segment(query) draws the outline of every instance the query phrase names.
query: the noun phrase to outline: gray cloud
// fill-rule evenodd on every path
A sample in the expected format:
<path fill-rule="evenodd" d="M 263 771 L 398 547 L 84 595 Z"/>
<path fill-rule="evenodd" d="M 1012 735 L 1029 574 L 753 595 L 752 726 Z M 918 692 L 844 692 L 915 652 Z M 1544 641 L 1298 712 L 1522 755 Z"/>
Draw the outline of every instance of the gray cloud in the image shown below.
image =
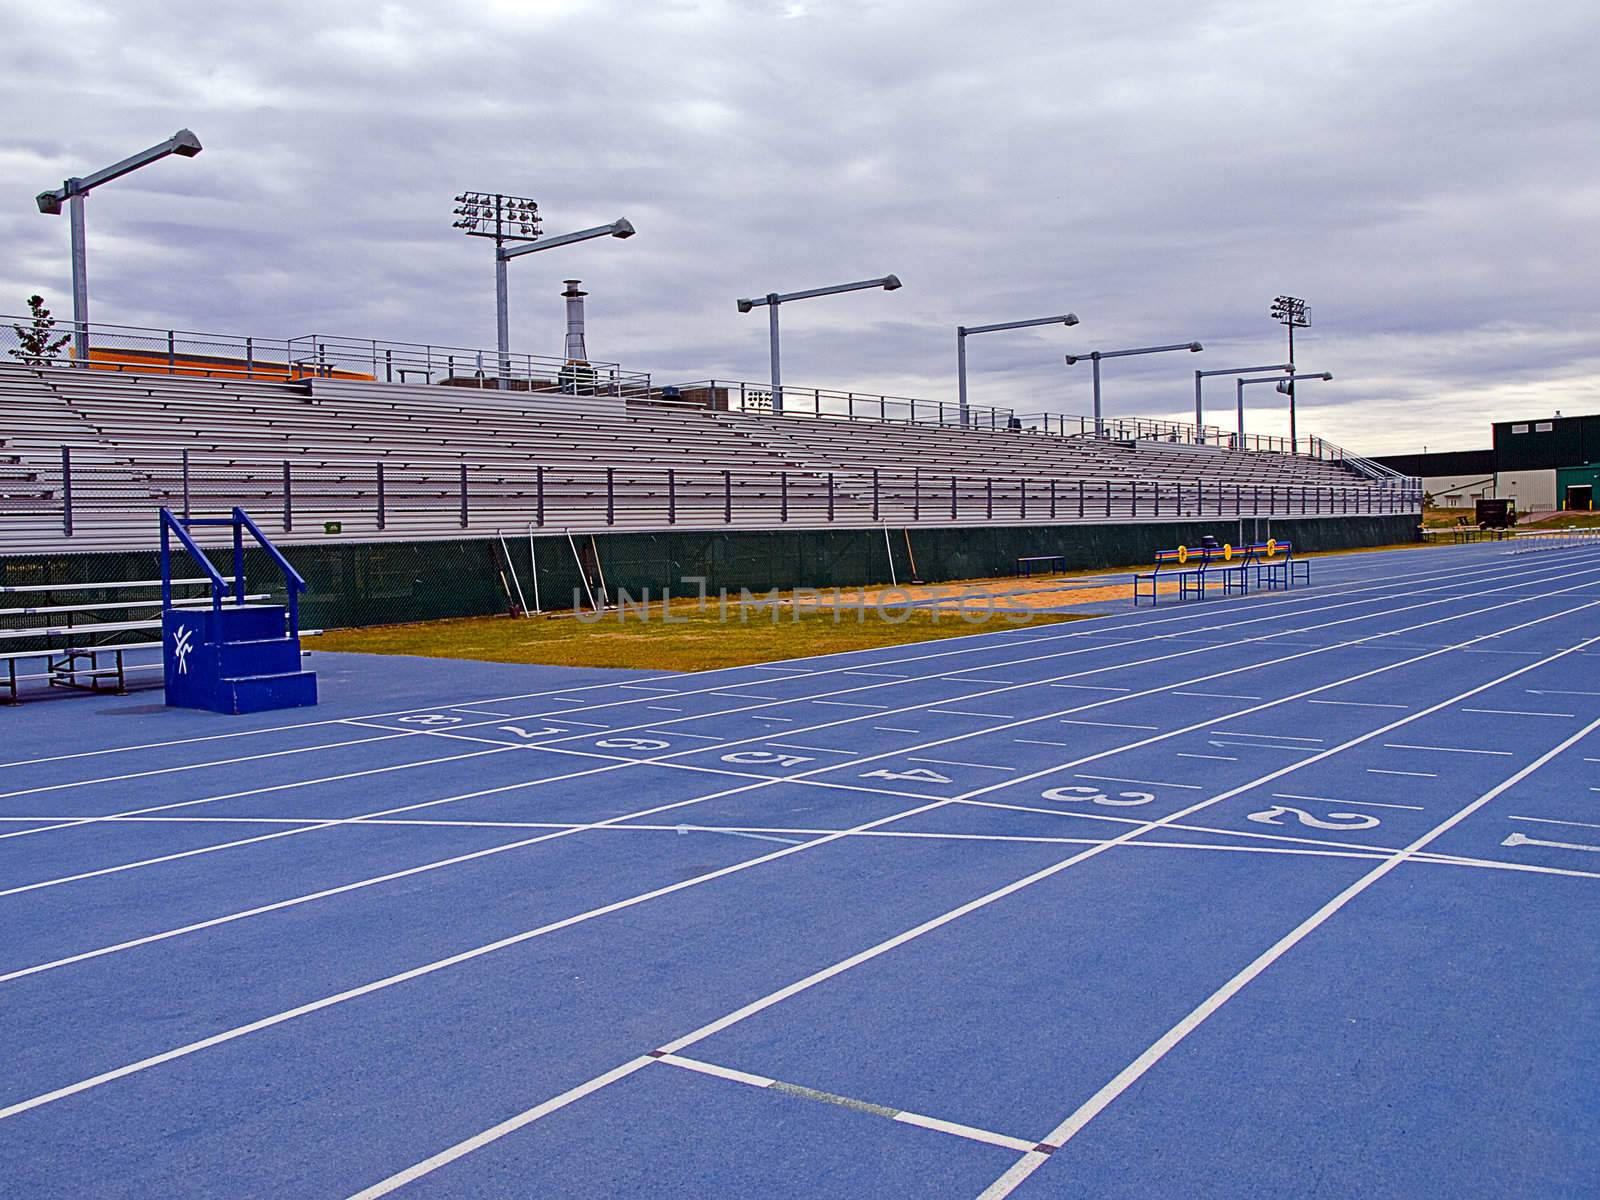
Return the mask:
<path fill-rule="evenodd" d="M 796 383 L 952 398 L 955 326 L 1078 310 L 1082 326 L 986 336 L 970 343 L 973 402 L 1079 413 L 1090 404 L 1087 370 L 1063 365 L 1063 352 L 1201 338 L 1208 351 L 1107 364 L 1108 412 L 1182 417 L 1190 410 L 1193 368 L 1277 360 L 1283 343 L 1266 305 L 1281 290 L 1308 297 L 1317 323 L 1301 340 L 1301 361 L 1338 379 L 1305 392 L 1301 427 L 1364 451 L 1480 445 L 1492 415 L 1595 409 L 1597 127 L 1600 21 L 1577 0 L 1507 10 L 1492 0 L 1353 1 L 1315 9 L 1262 2 L 1032 3 L 516 3 L 119 5 L 67 0 L 11 12 L 1 48 L 0 309 L 39 289 L 67 312 L 66 221 L 36 214 L 32 194 L 190 124 L 207 146 L 198 160 L 158 164 L 89 199 L 94 317 L 102 320 L 286 336 L 315 331 L 467 345 L 492 344 L 492 260 L 487 247 L 449 229 L 450 196 L 467 186 L 535 195 L 552 233 L 629 215 L 641 236 L 536 255 L 512 265 L 514 343 L 534 353 L 560 350 L 560 279 L 580 276 L 590 292 L 591 352 L 670 379 L 765 377 L 765 319 L 733 311 L 736 296 L 899 272 L 907 287 L 792 306 L 784 311 L 786 376 Z M 1282 406 L 1260 388 L 1253 428 L 1282 433 Z M 1232 388 L 1218 380 L 1207 394 L 1212 413 L 1231 422 Z"/>

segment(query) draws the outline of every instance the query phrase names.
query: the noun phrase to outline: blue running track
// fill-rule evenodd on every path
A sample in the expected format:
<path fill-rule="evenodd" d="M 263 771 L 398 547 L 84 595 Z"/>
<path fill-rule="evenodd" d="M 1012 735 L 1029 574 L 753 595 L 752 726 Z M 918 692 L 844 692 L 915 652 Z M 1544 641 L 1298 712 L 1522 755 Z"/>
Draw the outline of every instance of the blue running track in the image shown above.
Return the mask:
<path fill-rule="evenodd" d="M 23 1197 L 1239 1197 L 1596 1196 L 1600 1185 L 1600 551 L 1579 547 L 1524 554 L 1482 545 L 1321 559 L 1313 587 L 1025 628 L 997 622 L 961 639 L 684 676 L 318 654 L 323 706 L 238 719 L 162 709 L 158 694 L 40 700 L 0 714 L 0 1195 Z"/>

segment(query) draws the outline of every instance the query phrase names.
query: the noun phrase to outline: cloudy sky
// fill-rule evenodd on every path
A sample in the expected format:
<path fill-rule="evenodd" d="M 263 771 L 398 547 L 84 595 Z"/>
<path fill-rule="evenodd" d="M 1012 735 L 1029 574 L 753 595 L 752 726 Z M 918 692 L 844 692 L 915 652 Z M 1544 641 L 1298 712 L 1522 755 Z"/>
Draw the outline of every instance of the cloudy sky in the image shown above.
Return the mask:
<path fill-rule="evenodd" d="M 0 311 L 15 312 L 34 290 L 70 316 L 66 219 L 38 215 L 33 195 L 191 126 L 206 147 L 196 160 L 171 159 L 108 186 L 88 200 L 90 274 L 95 320 L 285 337 L 311 332 L 493 346 L 492 250 L 450 229 L 453 194 L 468 187 L 535 196 L 551 234 L 628 216 L 639 236 L 586 243 L 511 264 L 513 346 L 532 353 L 561 353 L 561 278 L 582 277 L 589 299 L 589 353 L 671 380 L 766 377 L 765 311 L 739 316 L 734 299 L 897 272 L 906 286 L 785 307 L 786 382 L 953 399 L 954 327 L 1077 311 L 1081 326 L 987 335 L 969 343 L 972 401 L 1071 414 L 1089 410 L 1088 366 L 1066 367 L 1062 353 L 1201 339 L 1207 351 L 1106 364 L 1107 414 L 1181 417 L 1192 408 L 1192 369 L 1279 361 L 1284 339 L 1266 311 L 1280 291 L 1308 298 L 1315 323 L 1297 342 L 1300 365 L 1338 378 L 1303 387 L 1301 428 L 1366 453 L 1483 446 L 1491 418 L 1600 410 L 1600 69 L 1600 17 L 1592 0 L 1338 0 L 1322 6 L 1259 0 L 676 0 L 667 3 L 546 0 L 410 3 L 4 1 L 0 66 Z M 1280 398 L 1260 387 L 1251 431 L 1284 432 Z M 1208 403 L 1231 426 L 1232 387 L 1218 380 Z"/>

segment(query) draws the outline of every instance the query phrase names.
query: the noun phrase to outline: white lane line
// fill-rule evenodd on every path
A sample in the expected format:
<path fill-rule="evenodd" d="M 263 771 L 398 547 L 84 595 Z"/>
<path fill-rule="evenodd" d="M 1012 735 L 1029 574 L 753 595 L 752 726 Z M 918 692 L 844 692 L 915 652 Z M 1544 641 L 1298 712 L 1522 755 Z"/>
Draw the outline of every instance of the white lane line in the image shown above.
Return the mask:
<path fill-rule="evenodd" d="M 1524 710 L 1513 710 L 1482 708 L 1464 708 L 1460 711 L 1483 714 L 1575 719 L 1575 714 L 1570 713 Z"/>
<path fill-rule="evenodd" d="M 1132 784 L 1151 787 L 1174 788 L 1189 790 L 1205 790 L 1203 785 L 1156 781 L 1122 777 L 1117 777 L 1094 774 L 1075 773 L 1074 777 L 1089 780 Z"/>
<path fill-rule="evenodd" d="M 1394 776 L 1425 778 L 1438 778 L 1437 773 L 1371 768 L 1367 768 L 1365 773 Z"/>
<path fill-rule="evenodd" d="M 834 748 L 829 748 L 793 743 L 784 743 L 772 741 L 767 744 L 786 749 L 793 749 L 837 755 L 853 758 L 858 757 L 861 752 Z"/>
<path fill-rule="evenodd" d="M 500 1139 L 655 1062 L 653 1057 L 642 1055 L 609 1071 L 456 1144 L 351 1196 L 349 1200 L 376 1200 L 482 1147 Z"/>
<path fill-rule="evenodd" d="M 1172 695 L 1188 697 L 1213 698 L 1233 700 L 1258 701 L 1264 698 L 1258 695 L 1233 694 L 1192 691 L 1175 691 Z"/>
<path fill-rule="evenodd" d="M 1092 685 L 1065 683 L 1052 683 L 1047 686 L 1055 688 L 1117 692 L 1129 692 L 1131 688 L 1100 685 Z"/>
<path fill-rule="evenodd" d="M 1525 689 L 1530 695 L 1569 695 L 1600 696 L 1600 691 L 1586 691 L 1551 689 Z"/>
<path fill-rule="evenodd" d="M 1239 762 L 1238 756 L 1214 755 L 1182 752 L 1178 752 L 1175 756 L 1178 757 L 1218 761 Z"/>
<path fill-rule="evenodd" d="M 751 699 L 763 701 L 781 701 L 782 698 L 761 694 L 731 690 L 735 687 L 740 687 L 749 685 L 724 685 L 726 686 L 708 690 L 707 694 L 739 699 Z"/>
<path fill-rule="evenodd" d="M 806 701 L 803 697 L 796 701 L 796 703 L 808 702 L 813 704 L 874 710 L 883 710 L 891 707 L 886 704 L 859 702 L 850 702 L 820 699 Z"/>
<path fill-rule="evenodd" d="M 1279 742 L 1292 741 L 1311 743 L 1322 743 L 1325 739 L 1303 736 L 1276 734 L 1255 733 L 1225 729 L 1217 729 L 1213 732 L 1220 736 L 1244 737 L 1255 739 L 1266 739 Z"/>
<path fill-rule="evenodd" d="M 953 715 L 1004 721 L 1009 721 L 1017 719 L 1008 714 L 983 713 L 960 710 L 953 710 L 946 708 L 931 708 L 924 710 L 929 713 L 943 715 Z"/>
<path fill-rule="evenodd" d="M 1365 801 L 1357 801 L 1309 795 L 1286 793 L 1273 793 L 1273 798 L 1320 802 L 1332 804 L 1347 804 L 1365 807 L 1376 807 L 1416 811 L 1426 811 L 1424 806 Z"/>
<path fill-rule="evenodd" d="M 1014 773 L 1018 768 L 998 765 L 932 758 L 908 756 L 907 761 L 921 763 L 953 766 L 995 771 Z"/>
<path fill-rule="evenodd" d="M 369 725 L 360 727 L 383 729 L 389 732 L 381 736 L 357 738 L 329 744 L 321 743 L 312 746 L 294 747 L 239 756 L 232 758 L 148 769 L 116 775 L 17 789 L 0 793 L 0 800 L 50 791 L 77 789 L 105 783 L 120 783 L 149 777 L 239 764 L 333 748 L 365 745 L 414 737 L 420 731 L 415 729 L 394 730 L 391 726 Z M 341 719 L 340 724 L 355 725 L 354 719 Z"/>
<path fill-rule="evenodd" d="M 556 822 L 386 818 L 355 821 L 353 826 L 564 830 L 578 832 L 676 832 L 680 830 L 744 835 L 781 834 L 817 837 L 839 833 L 851 838 L 1004 842 L 1073 845 L 1099 845 L 1107 838 L 884 829 L 856 832 L 834 828 L 754 827 L 647 824 L 634 822 L 605 826 Z M 1142 840 L 1126 843 L 1125 847 L 1332 857 L 1380 858 L 1398 848 L 1329 842 L 1316 839 L 1275 838 L 1309 843 L 1305 846 L 1288 847 Z M 274 817 L 188 817 L 118 817 L 107 824 L 168 823 L 210 823 L 300 825 L 316 823 L 314 819 Z M 1419 861 L 1567 874 L 1600 879 L 1600 874 L 1426 853 Z M 1174 823 L 1169 829 L 1243 837 L 1268 837 L 1244 831 Z M 973 802 L 973 806 L 1078 817 L 1089 815 L 1062 810 Z M 34 820 L 38 817 L 0 817 L 0 821 Z M 1123 819 L 1122 824 L 1139 824 L 1136 820 Z"/>
<path fill-rule="evenodd" d="M 1244 742 L 1223 740 L 1219 738 L 1209 738 L 1207 744 L 1215 748 L 1266 749 L 1275 749 L 1305 754 L 1311 754 L 1316 752 L 1316 747 L 1303 745 L 1289 745 L 1259 741 Z"/>
<path fill-rule="evenodd" d="M 1249 964 L 1171 1028 L 1041 1140 L 1044 1145 L 1061 1148 L 1140 1079 L 1172 1049 L 1275 962 L 1342 909 L 1346 904 L 1449 830 L 1562 753 L 1600 725 L 1597 719 L 1482 795 L 1353 882 Z M 1002 1200 L 1048 1159 L 1046 1154 L 1031 1151 L 980 1195 L 979 1200 Z"/>
<path fill-rule="evenodd" d="M 675 827 L 675 832 L 681 836 L 693 832 L 706 832 L 793 845 L 801 844 L 803 839 L 737 829 L 707 827 L 688 824 L 681 824 Z"/>
<path fill-rule="evenodd" d="M 1322 705 L 1393 709 L 1406 709 L 1411 706 L 1395 703 L 1364 702 L 1314 699 L 1308 703 Z"/>
<path fill-rule="evenodd" d="M 481 716 L 493 718 L 509 718 L 515 715 L 511 713 L 497 712 L 457 706 L 450 709 L 449 711 L 465 713 L 476 716 Z"/>
<path fill-rule="evenodd" d="M 1600 853 L 1600 845 L 1539 839 L 1530 837 L 1517 831 L 1512 831 L 1500 844 L 1505 847 L 1514 847 L 1522 845 L 1530 845 L 1549 848 L 1596 853 Z"/>
<path fill-rule="evenodd" d="M 847 675 L 899 679 L 915 678 L 913 676 L 903 673 L 898 673 L 875 671 L 870 671 L 858 669 L 845 669 L 839 673 Z"/>
<path fill-rule="evenodd" d="M 657 686 L 639 683 L 621 683 L 614 686 L 624 689 L 648 691 L 662 693 L 678 693 L 680 688 Z"/>
<path fill-rule="evenodd" d="M 728 1081 L 820 1102 L 833 1104 L 852 1110 L 1008 1149 L 1027 1151 L 1034 1147 L 1034 1142 L 959 1123 L 948 1121 L 769 1078 L 674 1054 L 659 1053 L 652 1056 L 658 1062 Z"/>
<path fill-rule="evenodd" d="M 1038 739 L 1016 738 L 1012 740 L 1019 744 L 1041 745 L 1054 747 L 1071 748 L 1070 744 L 1056 741 Z"/>
<path fill-rule="evenodd" d="M 684 709 L 677 707 L 654 705 L 644 705 L 642 710 L 649 711 L 656 711 L 678 713 L 684 712 Z"/>
<path fill-rule="evenodd" d="M 913 734 L 920 734 L 919 730 L 901 727 L 872 726 L 873 731 Z"/>
<path fill-rule="evenodd" d="M 1587 828 L 1600 828 L 1600 824 L 1578 821 L 1520 816 L 1508 816 L 1509 820 L 1546 824 Z"/>
<path fill-rule="evenodd" d="M 779 723 L 794 723 L 797 718 L 771 716 L 754 715 L 750 719 L 757 721 Z"/>
<path fill-rule="evenodd" d="M 227 800 L 268 794 L 310 786 L 373 776 L 429 765 L 443 764 L 519 748 L 515 744 L 495 743 L 496 749 L 476 751 L 407 763 L 395 764 L 383 767 L 361 769 L 355 771 L 222 794 L 216 794 L 187 801 L 174 802 L 99 816 L 66 820 L 59 823 L 0 835 L 0 839 L 11 838 L 53 831 L 125 816 L 135 816 Z M 510 786 L 528 786 L 526 782 Z"/>
<path fill-rule="evenodd" d="M 1512 756 L 1512 752 L 1495 750 L 1400 743 L 1383 743 L 1386 748 L 1466 754 L 1500 756 Z"/>
<path fill-rule="evenodd" d="M 1202 841 L 1165 843 L 1144 838 L 1122 844 L 1122 848 L 1159 845 L 1180 848 L 1273 852 L 1287 853 L 1291 850 L 1338 857 L 1348 851 L 1352 857 L 1380 858 L 1400 851 L 1398 846 L 1271 834 L 1242 829 L 1178 821 L 1163 825 L 1162 829 L 1245 840 L 1244 844 Z M 1415 861 L 1445 865 L 1539 873 L 1550 873 L 1600 879 L 1600 872 L 1575 871 L 1570 868 L 1553 868 L 1488 859 L 1424 852 Z M 1144 823 L 1137 819 L 1063 809 L 1050 809 L 1034 806 L 958 798 L 955 803 L 966 806 L 1041 814 L 1074 820 L 1132 826 Z M 1291 847 L 1254 845 L 1262 841 L 1277 843 L 1293 843 Z"/>
<path fill-rule="evenodd" d="M 972 682 L 982 684 L 1004 685 L 1008 686 L 1026 682 L 1012 679 L 999 679 L 966 675 L 959 677 L 947 677 L 946 681 L 960 683 Z"/>
<path fill-rule="evenodd" d="M 677 737 L 708 741 L 720 743 L 726 740 L 720 736 L 699 734 L 677 729 L 666 731 L 646 728 L 643 732 L 663 736 Z"/>
<path fill-rule="evenodd" d="M 1158 730 L 1159 726 L 1144 724 L 1139 724 L 1063 719 L 1057 723 L 1106 728 L 1151 731 Z"/>

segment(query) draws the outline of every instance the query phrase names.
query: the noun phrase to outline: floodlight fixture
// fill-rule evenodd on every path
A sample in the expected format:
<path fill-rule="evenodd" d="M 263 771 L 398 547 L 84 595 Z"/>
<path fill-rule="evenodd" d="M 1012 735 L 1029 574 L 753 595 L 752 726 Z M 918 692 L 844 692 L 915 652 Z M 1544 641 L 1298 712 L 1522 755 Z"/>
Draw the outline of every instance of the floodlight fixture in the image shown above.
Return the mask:
<path fill-rule="evenodd" d="M 469 236 L 493 238 L 499 246 L 508 241 L 526 241 L 536 239 L 540 232 L 540 220 L 537 203 L 529 198 L 493 193 L 466 191 L 456 195 L 455 221 L 451 227 L 463 230 Z"/>
<path fill-rule="evenodd" d="M 779 331 L 779 309 L 782 303 L 868 289 L 896 290 L 903 286 L 900 279 L 894 273 L 877 278 L 789 293 L 768 292 L 765 296 L 736 299 L 736 309 L 741 313 L 749 313 L 755 307 L 764 305 L 769 307 L 770 383 L 771 404 L 774 413 L 782 413 L 781 363 Z"/>
<path fill-rule="evenodd" d="M 1310 326 L 1310 310 L 1305 299 L 1286 295 L 1278 295 L 1272 303 L 1270 314 L 1273 319 L 1287 326 L 1304 328 Z"/>
<path fill-rule="evenodd" d="M 1100 365 L 1102 359 L 1181 351 L 1200 353 L 1204 346 L 1198 341 L 1111 351 L 1092 351 L 1086 354 L 1066 355 L 1065 362 L 1071 366 L 1087 358 L 1092 363 L 1093 417 L 1095 436 L 1103 436 Z"/>
<path fill-rule="evenodd" d="M 74 354 L 79 364 L 87 364 L 89 351 L 88 328 L 88 301 L 84 199 L 94 188 L 169 156 L 192 158 L 201 153 L 202 145 L 191 129 L 183 128 L 166 140 L 86 176 L 67 178 L 60 188 L 38 194 L 35 202 L 42 215 L 60 215 L 65 204 L 71 223 L 70 233 L 74 332 Z"/>
<path fill-rule="evenodd" d="M 960 425 L 968 425 L 968 401 L 965 340 L 969 335 L 1057 324 L 1070 327 L 1079 324 L 1079 319 L 1074 313 L 1068 312 L 1062 315 L 976 326 L 958 326 L 956 330 L 957 337 L 958 381 L 958 409 L 960 416 Z"/>

